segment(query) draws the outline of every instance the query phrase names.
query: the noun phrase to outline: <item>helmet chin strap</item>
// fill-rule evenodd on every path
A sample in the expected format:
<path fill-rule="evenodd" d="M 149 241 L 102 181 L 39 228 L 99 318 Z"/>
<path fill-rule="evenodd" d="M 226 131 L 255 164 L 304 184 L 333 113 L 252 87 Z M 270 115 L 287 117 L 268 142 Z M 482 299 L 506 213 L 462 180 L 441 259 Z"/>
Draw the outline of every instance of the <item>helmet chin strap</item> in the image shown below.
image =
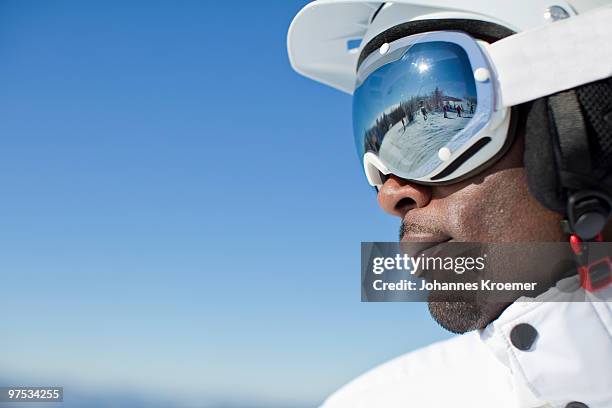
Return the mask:
<path fill-rule="evenodd" d="M 556 94 L 548 98 L 549 120 L 554 123 L 553 129 L 553 138 L 557 143 L 557 162 L 560 184 L 564 191 L 567 203 L 566 218 L 562 222 L 562 226 L 568 237 L 571 248 L 575 258 L 582 286 L 587 290 L 593 292 L 612 284 L 612 260 L 606 252 L 606 244 L 596 245 L 603 240 L 602 232 L 612 215 L 612 199 L 611 188 L 598 181 L 594 176 L 594 169 L 590 154 L 588 131 L 585 123 L 587 119 L 581 112 L 581 107 L 574 89 Z"/>

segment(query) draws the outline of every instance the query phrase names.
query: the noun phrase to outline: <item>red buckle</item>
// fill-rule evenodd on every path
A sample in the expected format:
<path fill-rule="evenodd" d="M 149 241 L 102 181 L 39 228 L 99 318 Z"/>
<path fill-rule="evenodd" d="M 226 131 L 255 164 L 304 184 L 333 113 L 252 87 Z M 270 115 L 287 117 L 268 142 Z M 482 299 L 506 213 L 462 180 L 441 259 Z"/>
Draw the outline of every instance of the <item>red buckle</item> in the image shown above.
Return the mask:
<path fill-rule="evenodd" d="M 581 282 L 581 286 L 591 293 L 612 284 L 612 261 L 609 256 L 593 262 L 588 265 L 579 267 L 578 270 Z"/>
<path fill-rule="evenodd" d="M 579 255 L 582 253 L 583 249 L 581 244 L 581 240 L 576 234 L 572 234 L 569 238 L 570 245 L 572 250 L 575 255 Z"/>
<path fill-rule="evenodd" d="M 571 234 L 569 238 L 569 241 L 571 248 L 575 255 L 581 255 L 583 251 L 582 241 L 579 236 L 575 234 Z M 600 233 L 594 237 L 593 240 L 595 242 L 603 242 L 603 237 L 601 233 Z"/>

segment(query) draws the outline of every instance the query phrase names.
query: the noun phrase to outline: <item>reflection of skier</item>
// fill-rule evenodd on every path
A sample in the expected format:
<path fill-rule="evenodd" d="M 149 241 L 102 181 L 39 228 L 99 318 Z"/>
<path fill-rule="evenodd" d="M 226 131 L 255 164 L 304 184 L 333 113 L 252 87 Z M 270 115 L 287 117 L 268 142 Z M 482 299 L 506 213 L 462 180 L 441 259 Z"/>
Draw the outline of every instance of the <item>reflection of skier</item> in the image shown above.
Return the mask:
<path fill-rule="evenodd" d="M 448 105 L 444 105 L 443 108 L 444 118 L 448 118 L 447 111 L 448 113 Z"/>
<path fill-rule="evenodd" d="M 405 118 L 403 117 L 402 116 L 401 120 L 403 128 L 404 133 L 406 129 L 406 127 Z"/>
<path fill-rule="evenodd" d="M 457 105 L 456 108 L 457 113 L 457 117 L 461 117 L 461 112 L 462 110 L 461 105 Z"/>
<path fill-rule="evenodd" d="M 427 120 L 427 111 L 425 107 L 423 105 L 423 101 L 421 101 L 420 104 L 420 109 L 425 121 Z"/>
<path fill-rule="evenodd" d="M 470 104 L 470 114 L 473 114 L 474 112 L 474 104 Z"/>

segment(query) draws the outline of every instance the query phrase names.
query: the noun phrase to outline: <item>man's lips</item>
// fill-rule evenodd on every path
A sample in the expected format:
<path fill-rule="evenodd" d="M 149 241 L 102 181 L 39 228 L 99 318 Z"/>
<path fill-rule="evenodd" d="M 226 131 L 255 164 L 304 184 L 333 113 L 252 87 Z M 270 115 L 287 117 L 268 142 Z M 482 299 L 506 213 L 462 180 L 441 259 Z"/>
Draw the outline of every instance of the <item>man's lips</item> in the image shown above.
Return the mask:
<path fill-rule="evenodd" d="M 431 224 L 425 220 L 418 221 L 414 219 L 406 218 L 402 220 L 400 230 L 401 244 L 402 252 L 409 254 L 411 256 L 416 256 L 439 245 L 450 241 L 453 238 L 447 234 L 441 229 Z"/>
<path fill-rule="evenodd" d="M 452 238 L 448 237 L 443 238 L 434 236 L 423 237 L 424 241 L 403 240 L 400 244 L 401 252 L 404 254 L 414 258 L 422 256 L 427 257 L 435 256 L 440 254 L 440 252 L 444 252 L 447 243 L 452 242 Z M 430 282 L 428 274 L 420 267 L 411 272 L 415 276 Z M 412 236 L 413 240 L 416 237 Z"/>
<path fill-rule="evenodd" d="M 411 256 L 416 256 L 424 252 L 441 244 L 452 241 L 452 238 L 447 236 L 438 236 L 421 234 L 415 235 L 416 234 L 410 235 L 406 234 L 402 240 L 401 243 L 402 252 L 406 253 Z"/>

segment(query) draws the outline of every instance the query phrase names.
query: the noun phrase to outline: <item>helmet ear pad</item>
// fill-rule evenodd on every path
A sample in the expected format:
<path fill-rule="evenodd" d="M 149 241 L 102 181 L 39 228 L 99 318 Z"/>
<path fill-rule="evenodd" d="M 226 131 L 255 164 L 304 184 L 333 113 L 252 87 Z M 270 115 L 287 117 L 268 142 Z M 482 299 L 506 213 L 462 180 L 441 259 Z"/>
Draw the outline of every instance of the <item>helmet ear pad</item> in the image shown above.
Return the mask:
<path fill-rule="evenodd" d="M 523 105 L 526 113 L 524 162 L 530 192 L 543 206 L 563 214 L 567 213 L 568 197 L 574 192 L 582 190 L 596 190 L 612 195 L 612 77 L 533 101 Z"/>
<path fill-rule="evenodd" d="M 566 209 L 566 201 L 561 184 L 557 162 L 557 153 L 555 149 L 554 133 L 550 119 L 547 98 L 542 98 L 522 105 L 523 111 L 526 116 L 523 129 L 524 133 L 524 161 L 529 191 L 543 206 L 557 212 L 564 213 Z"/>

